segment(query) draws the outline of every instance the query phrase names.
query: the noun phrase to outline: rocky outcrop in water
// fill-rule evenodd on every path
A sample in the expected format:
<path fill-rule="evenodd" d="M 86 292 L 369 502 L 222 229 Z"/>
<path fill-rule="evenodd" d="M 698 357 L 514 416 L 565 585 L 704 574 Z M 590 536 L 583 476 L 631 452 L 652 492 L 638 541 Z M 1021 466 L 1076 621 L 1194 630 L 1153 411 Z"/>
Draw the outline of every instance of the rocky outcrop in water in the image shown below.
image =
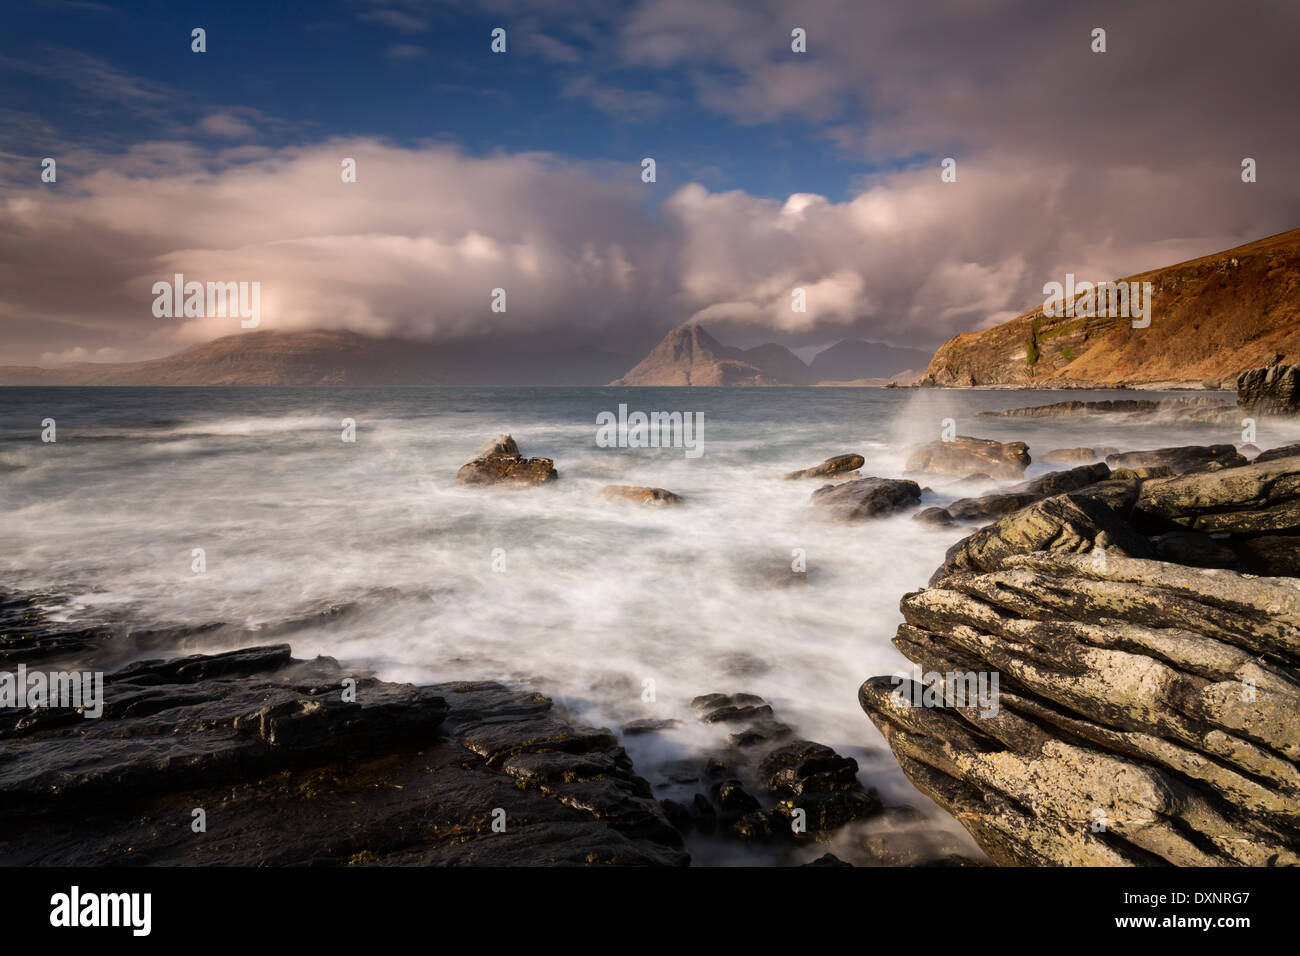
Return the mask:
<path fill-rule="evenodd" d="M 607 500 L 659 506 L 664 506 L 680 504 L 682 500 L 679 495 L 661 488 L 621 485 L 609 485 L 602 488 L 600 492 L 601 497 Z"/>
<path fill-rule="evenodd" d="M 827 485 L 812 493 L 811 503 L 823 513 L 838 520 L 851 521 L 882 517 L 919 504 L 922 491 L 917 483 L 909 480 L 871 477 L 848 481 L 837 485 Z"/>
<path fill-rule="evenodd" d="M 808 478 L 839 477 L 850 477 L 866 463 L 863 456 L 855 454 L 846 454 L 827 459 L 817 466 L 788 473 L 783 477 L 787 480 L 794 480 Z"/>
<path fill-rule="evenodd" d="M 1001 478 L 1020 477 L 1031 462 L 1025 442 L 1002 443 L 993 440 L 959 436 L 951 440 L 936 440 L 917 448 L 910 454 L 905 467 L 905 471 L 962 477 L 978 473 Z"/>
<path fill-rule="evenodd" d="M 913 783 L 951 813 L 998 863 L 1036 865 L 1300 865 L 1300 578 L 1300 462 L 1300 457 L 1161 479 L 1106 481 L 1040 501 L 1004 517 L 954 546 L 928 588 L 905 595 L 895 644 L 935 687 L 952 687 L 969 674 L 999 676 L 996 709 L 938 695 L 939 706 L 916 706 L 915 688 L 886 677 L 871 678 L 861 688 L 859 700 Z M 1192 567 L 1168 559 L 1178 556 L 1232 566 Z"/>
<path fill-rule="evenodd" d="M 481 447 L 472 460 L 461 467 L 457 474 L 457 481 L 467 484 L 511 484 L 534 485 L 557 479 L 558 475 L 551 458 L 524 458 L 513 438 L 503 434 L 491 440 Z"/>
<path fill-rule="evenodd" d="M 1237 380 L 1238 395 L 1237 403 L 1244 412 L 1254 415 L 1277 416 L 1295 416 L 1300 414 L 1300 365 L 1278 365 L 1265 368 L 1252 369 L 1242 373 Z"/>

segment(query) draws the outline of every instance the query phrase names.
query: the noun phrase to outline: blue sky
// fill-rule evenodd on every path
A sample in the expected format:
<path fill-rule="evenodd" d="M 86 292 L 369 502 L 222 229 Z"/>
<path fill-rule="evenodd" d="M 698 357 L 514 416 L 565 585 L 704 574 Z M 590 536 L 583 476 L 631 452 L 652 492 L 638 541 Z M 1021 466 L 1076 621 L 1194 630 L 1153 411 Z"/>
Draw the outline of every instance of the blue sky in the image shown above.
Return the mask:
<path fill-rule="evenodd" d="M 681 72 L 621 63 L 616 42 L 595 22 L 563 16 L 497 14 L 458 5 L 424 4 L 418 17 L 385 16 L 382 5 L 353 2 L 294 4 L 244 2 L 200 3 L 49 0 L 6 10 L 3 75 L 9 110 L 46 116 L 57 136 L 106 149 L 143 140 L 168 138 L 220 109 L 255 110 L 265 119 L 256 140 L 267 145 L 298 143 L 326 136 L 378 136 L 406 146 L 429 140 L 454 142 L 470 153 L 542 151 L 575 158 L 637 164 L 643 156 L 656 156 L 661 192 L 690 181 L 782 200 L 793 192 L 813 192 L 842 200 L 862 174 L 903 165 L 904 160 L 877 164 L 844 153 L 825 137 L 826 115 L 815 121 L 787 115 L 776 121 L 740 121 L 700 104 Z M 49 141 L 31 136 L 10 140 L 8 149 L 44 156 Z M 866 116 L 845 97 L 832 115 L 836 122 L 866 123 Z M 507 55 L 490 52 L 490 32 L 498 26 L 507 29 Z M 207 30 L 207 54 L 193 54 L 189 32 L 196 26 Z M 773 23 L 771 43 L 778 55 L 790 43 L 784 25 Z M 188 132 L 191 140 L 225 146 L 229 137 L 206 135 L 201 127 Z M 631 5 L 604 4 L 611 15 Z"/>

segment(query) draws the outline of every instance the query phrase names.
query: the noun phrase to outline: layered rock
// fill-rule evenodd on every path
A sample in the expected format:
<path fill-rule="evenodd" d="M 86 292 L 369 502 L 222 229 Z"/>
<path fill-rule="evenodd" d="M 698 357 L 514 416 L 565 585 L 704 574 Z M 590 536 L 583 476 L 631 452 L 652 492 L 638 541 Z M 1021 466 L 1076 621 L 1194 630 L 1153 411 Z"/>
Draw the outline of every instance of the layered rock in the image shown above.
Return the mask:
<path fill-rule="evenodd" d="M 951 440 L 936 440 L 916 448 L 910 455 L 905 466 L 906 471 L 965 477 L 980 472 L 993 477 L 1020 477 L 1032 461 L 1028 453 L 1028 446 L 1023 442 L 1002 443 L 994 440 L 959 436 Z"/>
<path fill-rule="evenodd" d="M 1237 403 L 1245 413 L 1255 415 L 1278 416 L 1295 416 L 1300 414 L 1300 365 L 1278 365 L 1244 371 L 1237 379 L 1238 396 Z"/>
<path fill-rule="evenodd" d="M 534 485 L 557 479 L 558 475 L 551 458 L 524 458 L 511 435 L 502 434 L 489 441 L 478 450 L 472 460 L 461 467 L 457 474 L 457 481 L 466 484 L 509 484 Z"/>
<path fill-rule="evenodd" d="M 997 674 L 999 706 L 991 709 L 952 699 L 953 706 L 917 706 L 915 688 L 883 676 L 864 683 L 859 699 L 913 783 L 951 813 L 998 863 L 1033 865 L 1300 865 L 1300 580 L 1288 575 L 1300 574 L 1300 457 L 1162 479 L 1107 481 L 1033 503 L 958 543 L 926 589 L 905 595 L 895 644 L 934 685 L 937 675 Z M 1167 558 L 1199 556 L 1235 567 L 1189 567 Z"/>

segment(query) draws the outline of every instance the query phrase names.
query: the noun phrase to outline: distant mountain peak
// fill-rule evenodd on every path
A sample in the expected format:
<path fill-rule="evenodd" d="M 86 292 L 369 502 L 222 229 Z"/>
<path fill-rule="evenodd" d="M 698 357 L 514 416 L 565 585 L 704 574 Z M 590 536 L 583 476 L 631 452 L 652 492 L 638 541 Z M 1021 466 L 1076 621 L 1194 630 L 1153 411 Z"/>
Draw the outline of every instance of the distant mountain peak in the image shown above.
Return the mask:
<path fill-rule="evenodd" d="M 765 386 L 810 384 L 808 367 L 792 352 L 783 346 L 770 343 L 746 350 L 722 345 L 697 323 L 687 323 L 671 330 L 645 358 L 623 376 L 609 384 L 617 386 Z"/>

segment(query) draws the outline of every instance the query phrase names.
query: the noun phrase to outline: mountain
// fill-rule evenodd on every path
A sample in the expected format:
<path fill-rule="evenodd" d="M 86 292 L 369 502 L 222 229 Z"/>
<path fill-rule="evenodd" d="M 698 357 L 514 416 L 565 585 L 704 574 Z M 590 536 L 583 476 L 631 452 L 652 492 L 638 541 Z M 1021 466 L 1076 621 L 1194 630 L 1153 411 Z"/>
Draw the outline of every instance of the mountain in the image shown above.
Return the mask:
<path fill-rule="evenodd" d="M 812 378 L 807 365 L 788 349 L 779 345 L 767 344 L 746 350 L 722 345 L 700 326 L 689 323 L 672 330 L 641 362 L 610 384 L 617 386 L 763 386 L 811 384 Z"/>
<path fill-rule="evenodd" d="M 815 381 L 847 382 L 863 379 L 897 378 L 901 371 L 926 367 L 932 356 L 931 352 L 918 349 L 898 347 L 855 339 L 846 339 L 817 354 L 808 365 Z"/>
<path fill-rule="evenodd" d="M 1128 277 L 1125 281 L 1151 282 L 1152 300 L 1149 328 L 1133 328 L 1131 319 L 1048 317 L 1041 306 L 994 328 L 960 334 L 939 348 L 919 384 L 945 386 L 1022 385 L 1032 387 L 1079 387 L 1087 385 L 1224 383 L 1248 368 L 1300 361 L 1300 233 L 1298 229 L 1200 258 Z M 1091 282 L 1105 277 L 1081 276 Z"/>
<path fill-rule="evenodd" d="M 367 337 L 350 331 L 321 330 L 298 332 L 259 330 L 229 335 L 164 358 L 134 363 L 85 363 L 50 369 L 31 367 L 0 367 L 0 385 L 157 385 L 182 386 L 263 385 L 291 386 L 478 385 L 600 385 L 627 366 L 627 357 L 584 347 L 537 352 L 513 351 L 484 344 L 448 346 L 400 339 Z"/>

